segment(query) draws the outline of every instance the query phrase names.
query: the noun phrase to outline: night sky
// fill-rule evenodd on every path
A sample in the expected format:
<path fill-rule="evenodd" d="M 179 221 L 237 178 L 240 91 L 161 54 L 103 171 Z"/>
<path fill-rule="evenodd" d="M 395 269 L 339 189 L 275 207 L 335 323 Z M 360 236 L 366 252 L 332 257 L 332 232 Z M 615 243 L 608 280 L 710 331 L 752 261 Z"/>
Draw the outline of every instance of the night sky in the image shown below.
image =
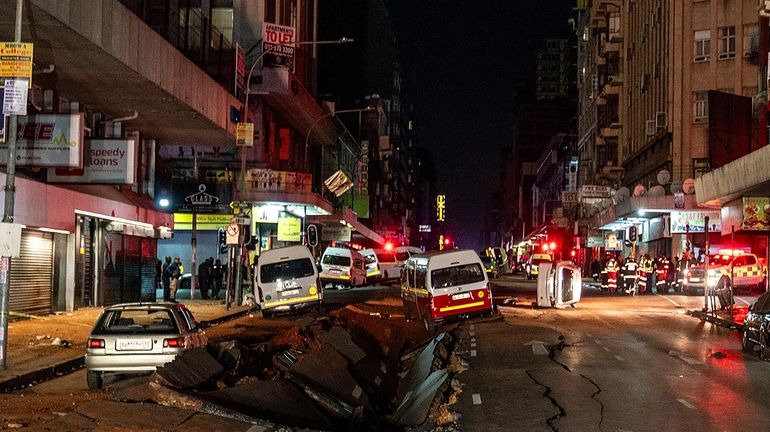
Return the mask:
<path fill-rule="evenodd" d="M 419 94 L 416 100 L 418 145 L 428 148 L 433 156 L 437 170 L 439 192 L 447 194 L 447 219 L 448 227 L 458 247 L 479 249 L 479 233 L 482 227 L 488 201 L 499 183 L 501 149 L 511 145 L 515 88 L 533 76 L 535 57 L 545 38 L 566 37 L 571 29 L 568 22 L 575 0 L 400 0 L 393 15 L 400 56 L 406 68 L 416 70 Z"/>

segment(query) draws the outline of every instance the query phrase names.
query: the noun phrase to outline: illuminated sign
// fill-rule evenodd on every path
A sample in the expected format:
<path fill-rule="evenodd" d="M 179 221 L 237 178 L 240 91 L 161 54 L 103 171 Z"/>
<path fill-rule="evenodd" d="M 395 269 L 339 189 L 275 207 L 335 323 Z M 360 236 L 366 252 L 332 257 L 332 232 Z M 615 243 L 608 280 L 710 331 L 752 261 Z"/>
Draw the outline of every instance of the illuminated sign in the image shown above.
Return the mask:
<path fill-rule="evenodd" d="M 441 222 L 445 221 L 446 201 L 445 195 L 438 195 L 436 198 L 437 217 L 437 221 Z"/>
<path fill-rule="evenodd" d="M 301 239 L 301 219 L 292 217 L 279 217 L 278 222 L 278 228 L 277 239 L 280 241 L 286 241 L 299 242 Z"/>
<path fill-rule="evenodd" d="M 431 225 L 419 225 L 418 230 L 420 232 L 431 232 Z"/>
<path fill-rule="evenodd" d="M 444 237 L 445 236 L 441 235 L 439 237 L 439 250 L 443 250 L 444 248 Z"/>

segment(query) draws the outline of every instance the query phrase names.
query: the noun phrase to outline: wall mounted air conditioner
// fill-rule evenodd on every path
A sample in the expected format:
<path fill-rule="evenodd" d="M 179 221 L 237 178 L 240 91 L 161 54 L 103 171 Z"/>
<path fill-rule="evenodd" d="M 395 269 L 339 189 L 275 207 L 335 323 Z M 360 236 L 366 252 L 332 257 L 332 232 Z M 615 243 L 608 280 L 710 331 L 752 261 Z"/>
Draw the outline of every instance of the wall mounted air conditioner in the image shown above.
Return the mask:
<path fill-rule="evenodd" d="M 659 129 L 663 129 L 667 127 L 667 113 L 665 112 L 657 112 L 656 114 L 655 121 L 656 129 L 661 130 Z"/>
<path fill-rule="evenodd" d="M 645 130 L 646 136 L 653 136 L 657 133 L 655 120 L 647 120 L 645 124 Z"/>

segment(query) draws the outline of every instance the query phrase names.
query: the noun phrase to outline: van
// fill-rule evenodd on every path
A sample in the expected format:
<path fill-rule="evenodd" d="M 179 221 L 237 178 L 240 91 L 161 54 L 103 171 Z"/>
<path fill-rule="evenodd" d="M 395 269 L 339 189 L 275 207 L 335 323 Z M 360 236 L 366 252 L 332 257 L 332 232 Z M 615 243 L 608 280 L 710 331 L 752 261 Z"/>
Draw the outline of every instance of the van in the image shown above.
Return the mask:
<path fill-rule="evenodd" d="M 306 246 L 297 245 L 263 251 L 259 256 L 255 278 L 257 290 L 257 300 L 264 316 L 269 317 L 275 312 L 292 310 L 310 307 L 320 307 L 323 302 L 323 291 L 320 283 L 318 270 L 314 263 L 313 257 L 310 251 Z"/>
<path fill-rule="evenodd" d="M 365 285 L 367 281 L 364 258 L 358 251 L 346 248 L 332 247 L 328 247 L 324 252 L 321 259 L 321 270 L 320 277 L 321 283 L 325 286 L 329 283 L 336 286 L 346 286 L 351 287 Z"/>
<path fill-rule="evenodd" d="M 403 267 L 403 263 L 398 261 L 395 254 L 392 250 L 378 249 L 374 249 L 377 256 L 378 263 L 383 280 L 398 280 L 401 274 L 401 270 Z"/>
<path fill-rule="evenodd" d="M 411 256 L 406 262 L 401 276 L 401 293 L 406 319 L 421 321 L 429 331 L 434 324 L 452 317 L 463 317 L 475 314 L 484 314 L 493 312 L 492 296 L 486 272 L 478 254 L 472 250 L 450 250 Z"/>
<path fill-rule="evenodd" d="M 420 248 L 413 246 L 404 245 L 406 246 L 398 246 L 394 248 L 394 253 L 397 260 L 403 263 L 411 256 L 417 254 L 421 254 L 424 252 Z"/>
<path fill-rule="evenodd" d="M 374 249 L 368 248 L 370 249 L 364 249 L 359 253 L 364 257 L 365 263 L 367 281 L 370 282 L 374 280 L 382 279 L 382 274 L 379 263 L 377 255 Z"/>

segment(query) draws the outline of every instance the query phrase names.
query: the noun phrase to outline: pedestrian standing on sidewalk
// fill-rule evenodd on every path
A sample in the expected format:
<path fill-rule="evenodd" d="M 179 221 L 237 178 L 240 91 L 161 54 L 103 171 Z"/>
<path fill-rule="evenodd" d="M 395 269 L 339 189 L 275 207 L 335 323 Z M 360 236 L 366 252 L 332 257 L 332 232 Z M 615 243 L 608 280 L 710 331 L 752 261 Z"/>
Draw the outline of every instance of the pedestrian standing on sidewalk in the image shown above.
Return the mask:
<path fill-rule="evenodd" d="M 170 280 L 170 296 L 169 300 L 176 303 L 176 295 L 181 275 L 180 269 L 181 265 L 179 257 L 175 257 L 173 261 L 169 266 Z"/>
<path fill-rule="evenodd" d="M 211 272 L 211 278 L 213 283 L 212 290 L 211 298 L 218 299 L 219 293 L 222 288 L 223 280 L 225 269 L 221 263 L 220 259 L 216 259 L 213 265 Z"/>
<path fill-rule="evenodd" d="M 205 300 L 209 300 L 209 276 L 210 272 L 209 267 L 209 263 L 208 258 L 199 264 L 198 271 L 198 275 L 199 287 L 201 294 L 201 298 Z"/>
<path fill-rule="evenodd" d="M 170 282 L 171 274 L 170 272 L 171 268 L 172 260 L 170 256 L 166 256 L 165 261 L 162 265 L 162 274 L 161 279 L 162 277 L 163 291 L 163 300 L 166 301 L 170 300 Z"/>

